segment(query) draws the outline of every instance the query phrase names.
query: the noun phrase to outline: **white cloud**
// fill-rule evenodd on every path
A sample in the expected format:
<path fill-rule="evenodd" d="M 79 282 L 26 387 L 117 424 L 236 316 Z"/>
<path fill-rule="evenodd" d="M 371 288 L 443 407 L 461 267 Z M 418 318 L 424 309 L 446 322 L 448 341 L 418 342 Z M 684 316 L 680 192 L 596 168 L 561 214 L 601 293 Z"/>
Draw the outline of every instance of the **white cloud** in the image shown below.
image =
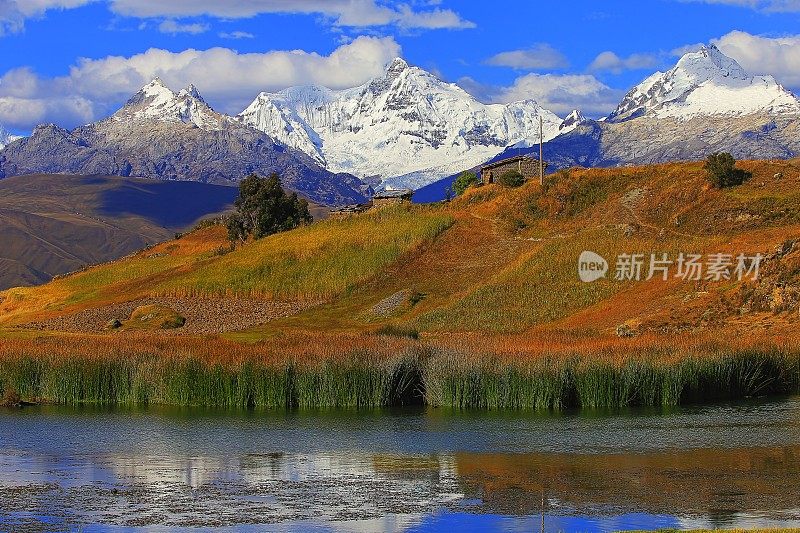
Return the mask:
<path fill-rule="evenodd" d="M 463 78 L 457 81 L 461 87 L 483 101 L 499 103 L 507 103 L 528 99 L 534 99 L 545 108 L 563 116 L 578 108 L 588 116 L 600 117 L 609 114 L 617 105 L 625 92 L 610 88 L 592 75 L 584 75 L 568 74 L 564 75 L 531 73 L 517 78 L 511 86 L 499 87 L 481 84 L 470 78 Z"/>
<path fill-rule="evenodd" d="M 683 0 L 681 1 L 699 2 L 711 4 L 715 4 L 728 5 L 742 7 L 765 12 L 800 12 L 800 0 Z"/>
<path fill-rule="evenodd" d="M 753 74 L 768 74 L 774 76 L 778 82 L 795 89 L 800 89 L 800 35 L 795 35 L 779 37 L 766 37 L 754 35 L 740 31 L 733 31 L 720 38 L 712 41 L 723 53 L 737 60 L 745 70 Z"/>
<path fill-rule="evenodd" d="M 243 39 L 251 39 L 255 38 L 255 35 L 251 33 L 242 31 L 233 31 L 231 32 L 221 32 L 217 35 L 221 38 L 228 39 L 236 39 L 234 40 Z"/>
<path fill-rule="evenodd" d="M 506 87 L 497 92 L 494 100 L 505 103 L 531 98 L 535 99 L 542 106 L 558 114 L 567 114 L 573 109 L 579 109 L 589 116 L 599 116 L 607 114 L 616 107 L 622 96 L 622 92 L 612 89 L 591 75 L 580 75 L 528 74 L 517 79 L 511 87 Z"/>
<path fill-rule="evenodd" d="M 539 43 L 527 49 L 507 51 L 499 53 L 487 60 L 485 63 L 496 66 L 504 66 L 516 69 L 531 70 L 558 68 L 567 66 L 568 62 L 565 56 L 550 45 L 545 43 Z"/>
<path fill-rule="evenodd" d="M 438 8 L 426 11 L 414 11 L 409 5 L 400 5 L 398 12 L 399 16 L 393 16 L 393 22 L 403 28 L 412 29 L 416 28 L 423 29 L 468 29 L 477 27 L 475 23 L 461 18 L 457 13 L 451 10 Z"/>
<path fill-rule="evenodd" d="M 359 37 L 351 43 L 339 47 L 327 56 L 300 50 L 242 54 L 227 48 L 173 52 L 155 48 L 131 57 L 111 56 L 100 59 L 81 59 L 70 70 L 68 75 L 54 78 L 42 78 L 28 68 L 14 69 L 0 77 L 0 122 L 14 129 L 29 129 L 41 122 L 55 122 L 67 128 L 91 121 L 110 113 L 143 85 L 158 75 L 174 90 L 193 82 L 213 107 L 228 113 L 238 113 L 261 91 L 276 91 L 292 85 L 315 83 L 334 88 L 353 87 L 383 73 L 385 65 L 393 58 L 401 55 L 400 47 L 393 38 Z"/>
<path fill-rule="evenodd" d="M 25 19 L 36 17 L 43 15 L 46 11 L 54 9 L 70 9 L 84 5 L 94 0 L 0 0 L 0 36 L 10 33 L 15 33 L 23 30 Z"/>
<path fill-rule="evenodd" d="M 32 98 L 0 97 L 0 120 L 8 126 L 23 131 L 32 129 L 36 124 L 45 123 L 70 124 L 82 124 L 91 122 L 96 113 L 94 103 L 80 96 L 55 96 L 46 98 Z"/>
<path fill-rule="evenodd" d="M 210 25 L 203 23 L 179 23 L 172 19 L 168 19 L 163 21 L 159 24 L 158 28 L 161 33 L 172 34 L 184 33 L 193 34 L 200 34 L 210 30 Z"/>
<path fill-rule="evenodd" d="M 397 26 L 404 29 L 462 29 L 475 27 L 474 23 L 464 19 L 453 10 L 436 7 L 439 2 L 427 2 L 425 8 L 415 9 L 416 3 L 401 3 L 394 8 L 374 0 L 145 0 L 0 0 L 0 35 L 22 31 L 25 20 L 43 15 L 47 10 L 76 8 L 93 2 L 105 1 L 115 14 L 137 18 L 180 19 L 190 17 L 207 16 L 224 19 L 250 18 L 265 13 L 275 13 L 321 15 L 335 25 L 344 27 Z M 196 25 L 187 25 L 197 30 Z"/>
<path fill-rule="evenodd" d="M 336 26 L 359 27 L 394 25 L 406 28 L 440 29 L 445 28 L 457 29 L 474 27 L 474 23 L 463 19 L 452 10 L 439 8 L 416 10 L 407 4 L 401 4 L 396 8 L 378 4 L 375 0 L 244 0 L 230 1 L 208 0 L 171 0 L 167 2 L 160 0 L 110 0 L 112 10 L 118 14 L 142 18 L 161 17 L 169 17 L 180 18 L 206 15 L 225 19 L 250 18 L 263 13 L 319 14 L 330 18 Z"/>
<path fill-rule="evenodd" d="M 704 43 L 694 43 L 678 47 L 670 51 L 670 55 L 677 57 L 680 57 L 688 53 L 696 52 L 706 45 Z"/>
<path fill-rule="evenodd" d="M 589 70 L 594 71 L 609 71 L 617 74 L 627 70 L 637 70 L 654 68 L 658 64 L 658 60 L 655 55 L 642 53 L 633 54 L 624 59 L 620 57 L 612 51 L 605 51 L 598 55 L 589 66 Z"/>

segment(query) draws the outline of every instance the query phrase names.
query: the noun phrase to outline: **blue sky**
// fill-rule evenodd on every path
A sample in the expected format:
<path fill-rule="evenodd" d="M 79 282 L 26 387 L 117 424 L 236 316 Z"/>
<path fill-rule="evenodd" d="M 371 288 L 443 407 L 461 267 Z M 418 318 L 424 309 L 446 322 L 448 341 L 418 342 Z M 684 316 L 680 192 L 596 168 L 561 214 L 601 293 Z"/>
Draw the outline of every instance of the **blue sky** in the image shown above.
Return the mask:
<path fill-rule="evenodd" d="M 608 113 L 627 90 L 652 72 L 672 66 L 681 52 L 712 41 L 754 74 L 771 74 L 796 93 L 800 88 L 800 0 L 647 0 L 501 1 L 405 0 L 400 2 L 367 0 L 0 0 L 0 125 L 21 134 L 41 122 L 53 122 L 69 128 L 108 115 L 155 74 L 176 90 L 192 81 L 215 108 L 232 114 L 242 110 L 261 90 L 276 91 L 293 84 L 318 83 L 338 88 L 357 85 L 380 73 L 385 63 L 396 55 L 462 86 L 484 102 L 499 102 L 532 97 L 562 116 L 575 106 L 596 117 Z"/>

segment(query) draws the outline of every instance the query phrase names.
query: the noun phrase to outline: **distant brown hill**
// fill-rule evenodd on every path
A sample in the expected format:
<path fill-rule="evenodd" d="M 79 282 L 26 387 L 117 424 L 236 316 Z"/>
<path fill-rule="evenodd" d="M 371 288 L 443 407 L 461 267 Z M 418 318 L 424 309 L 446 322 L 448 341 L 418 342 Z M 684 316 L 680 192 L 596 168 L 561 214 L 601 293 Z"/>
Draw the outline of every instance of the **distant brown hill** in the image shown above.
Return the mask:
<path fill-rule="evenodd" d="M 176 232 L 189 228 L 201 219 L 229 210 L 238 193 L 237 188 L 191 182 L 170 182 L 103 176 L 44 175 L 15 176 L 0 181 L 0 289 L 39 284 L 50 280 L 53 276 L 77 270 L 87 265 L 113 260 L 150 245 L 172 238 Z"/>

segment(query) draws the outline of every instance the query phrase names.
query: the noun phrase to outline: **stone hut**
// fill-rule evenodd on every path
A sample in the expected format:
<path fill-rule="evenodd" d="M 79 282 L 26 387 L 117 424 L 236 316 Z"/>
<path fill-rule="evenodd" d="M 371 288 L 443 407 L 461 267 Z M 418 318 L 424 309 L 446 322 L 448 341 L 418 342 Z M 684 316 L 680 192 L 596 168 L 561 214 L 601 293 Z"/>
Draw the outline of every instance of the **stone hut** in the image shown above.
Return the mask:
<path fill-rule="evenodd" d="M 400 190 L 386 190 L 379 192 L 374 195 L 372 204 L 374 208 L 381 208 L 383 207 L 411 203 L 413 195 L 413 191 L 408 189 L 404 189 Z"/>
<path fill-rule="evenodd" d="M 484 184 L 494 183 L 499 177 L 511 171 L 519 172 L 523 176 L 525 180 L 539 180 L 539 160 L 528 156 L 521 155 L 503 159 L 484 165 L 481 169 L 481 179 Z M 546 170 L 548 164 L 544 163 L 544 169 Z"/>
<path fill-rule="evenodd" d="M 370 207 L 369 204 L 352 204 L 354 205 L 349 205 L 331 209 L 329 212 L 329 218 L 336 219 L 343 219 L 366 211 Z"/>

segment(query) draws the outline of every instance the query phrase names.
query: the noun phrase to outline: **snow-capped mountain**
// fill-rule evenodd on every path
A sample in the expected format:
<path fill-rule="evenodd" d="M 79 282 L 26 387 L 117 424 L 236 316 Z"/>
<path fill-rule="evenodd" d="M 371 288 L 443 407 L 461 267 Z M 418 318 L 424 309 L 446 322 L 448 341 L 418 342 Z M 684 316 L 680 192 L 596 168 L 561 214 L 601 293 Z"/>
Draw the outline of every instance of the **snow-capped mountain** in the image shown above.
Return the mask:
<path fill-rule="evenodd" d="M 157 78 L 143 87 L 118 111 L 106 119 L 68 131 L 53 124 L 38 126 L 31 136 L 8 146 L 0 152 L 0 177 L 39 173 L 92 174 L 145 177 L 160 179 L 232 184 L 254 172 L 265 175 L 275 172 L 281 176 L 283 185 L 316 202 L 328 205 L 340 205 L 365 201 L 366 189 L 361 181 L 351 175 L 331 173 L 304 152 L 288 148 L 268 135 L 229 116 L 214 111 L 203 99 L 192 84 L 178 93 L 168 88 Z"/>
<path fill-rule="evenodd" d="M 455 84 L 444 83 L 433 75 L 398 58 L 390 63 L 384 75 L 356 88 L 337 91 L 315 86 L 293 87 L 277 93 L 261 93 L 250 106 L 239 115 L 240 120 L 307 154 L 331 171 L 351 173 L 364 179 L 380 181 L 382 187 L 419 187 L 460 170 L 477 165 L 501 152 L 506 146 L 522 142 L 529 146 L 539 141 L 539 116 L 543 119 L 544 141 L 557 136 L 563 121 L 531 100 L 507 104 L 484 105 Z"/>
<path fill-rule="evenodd" d="M 194 85 L 190 85 L 177 93 L 165 86 L 160 78 L 156 78 L 141 89 L 119 110 L 106 120 L 114 122 L 157 120 L 155 121 L 192 124 L 206 131 L 215 131 L 221 130 L 232 124 L 232 119 L 226 115 L 215 112 L 204 100 Z"/>
<path fill-rule="evenodd" d="M 714 115 L 741 116 L 760 112 L 781 114 L 786 113 L 800 113 L 800 103 L 796 96 L 776 82 L 772 76 L 751 76 L 733 59 L 724 55 L 715 45 L 708 45 L 695 52 L 684 55 L 673 68 L 665 73 L 656 72 L 631 90 L 608 118 L 609 122 L 618 122 L 646 115 L 662 118 L 674 117 L 680 119 Z"/>
<path fill-rule="evenodd" d="M 568 128 L 544 145 L 544 156 L 551 171 L 573 166 L 602 167 L 703 159 L 713 152 L 728 152 L 740 159 L 783 159 L 800 156 L 800 100 L 769 76 L 751 76 L 733 59 L 726 56 L 712 44 L 682 56 L 673 68 L 666 72 L 656 72 L 630 91 L 611 115 L 598 121 L 582 119 L 579 113 L 573 113 L 563 122 Z M 498 157 L 528 153 L 538 157 L 538 148 L 524 149 L 511 147 Z"/>
<path fill-rule="evenodd" d="M 566 117 L 559 127 L 560 134 L 565 133 L 572 130 L 579 125 L 584 123 L 590 120 L 586 118 L 580 110 L 575 109 Z"/>

